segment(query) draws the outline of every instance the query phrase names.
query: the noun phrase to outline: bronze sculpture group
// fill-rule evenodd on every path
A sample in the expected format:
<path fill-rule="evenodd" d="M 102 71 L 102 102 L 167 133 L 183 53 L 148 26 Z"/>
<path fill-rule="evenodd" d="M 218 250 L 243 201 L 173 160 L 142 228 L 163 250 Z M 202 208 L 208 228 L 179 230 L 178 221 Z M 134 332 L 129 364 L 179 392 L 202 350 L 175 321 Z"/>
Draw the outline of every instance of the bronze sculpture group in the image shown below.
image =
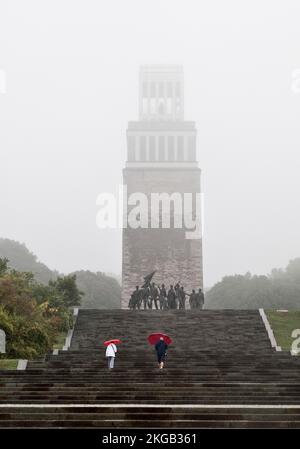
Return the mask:
<path fill-rule="evenodd" d="M 204 304 L 204 295 L 200 287 L 197 293 L 194 289 L 191 293 L 187 293 L 179 281 L 175 286 L 171 285 L 168 291 L 165 287 L 165 284 L 157 285 L 153 282 L 151 284 L 151 280 L 154 274 L 154 272 L 144 278 L 145 281 L 142 287 L 136 286 L 130 298 L 128 307 L 132 310 L 149 309 L 163 310 L 176 309 L 182 310 L 186 308 L 186 297 L 189 296 L 189 304 L 191 309 L 202 309 Z"/>

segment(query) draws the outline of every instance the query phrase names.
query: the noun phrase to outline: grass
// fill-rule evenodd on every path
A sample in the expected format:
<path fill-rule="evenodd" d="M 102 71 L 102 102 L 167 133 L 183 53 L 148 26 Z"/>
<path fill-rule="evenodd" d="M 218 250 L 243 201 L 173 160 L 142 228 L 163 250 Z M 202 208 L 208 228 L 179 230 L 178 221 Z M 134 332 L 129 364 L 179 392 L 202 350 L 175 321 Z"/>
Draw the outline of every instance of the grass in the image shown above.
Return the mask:
<path fill-rule="evenodd" d="M 273 311 L 267 311 L 267 316 L 274 333 L 274 335 L 278 345 L 282 347 L 282 350 L 289 351 L 291 350 L 291 345 L 294 340 L 291 336 L 292 332 L 296 329 L 300 329 L 300 311 L 279 312 Z"/>
<path fill-rule="evenodd" d="M 18 363 L 18 359 L 0 359 L 0 370 L 16 370 L 17 368 Z M 53 349 L 62 349 L 65 343 L 67 332 L 62 332 L 58 334 L 54 346 L 53 344 Z"/>
<path fill-rule="evenodd" d="M 18 359 L 0 359 L 0 370 L 16 370 L 17 368 L 18 363 Z M 53 349 L 62 349 L 65 343 L 66 335 L 67 337 L 67 332 L 62 332 L 58 334 L 54 346 L 53 344 Z"/>
<path fill-rule="evenodd" d="M 0 359 L 0 370 L 13 370 L 17 368 L 18 363 L 18 359 Z"/>

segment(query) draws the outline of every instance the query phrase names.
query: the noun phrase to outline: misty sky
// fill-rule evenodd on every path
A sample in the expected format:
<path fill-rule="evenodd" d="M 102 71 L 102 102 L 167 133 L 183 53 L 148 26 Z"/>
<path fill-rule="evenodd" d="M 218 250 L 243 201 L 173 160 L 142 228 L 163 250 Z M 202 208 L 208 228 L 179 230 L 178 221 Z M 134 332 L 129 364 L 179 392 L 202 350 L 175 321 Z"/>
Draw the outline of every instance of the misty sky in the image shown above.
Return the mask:
<path fill-rule="evenodd" d="M 185 119 L 196 121 L 198 130 L 198 157 L 202 171 L 202 185 L 204 192 L 204 280 L 207 288 L 227 274 L 240 273 L 268 273 L 272 267 L 286 265 L 290 259 L 300 256 L 300 94 L 292 89 L 293 72 L 300 68 L 300 1 L 283 0 L 221 1 L 131 0 L 108 1 L 40 0 L 0 0 L 0 69 L 6 73 L 7 94 L 0 93 L 0 236 L 24 242 L 47 265 L 66 273 L 77 269 L 121 273 L 121 231 L 99 230 L 96 226 L 96 198 L 102 191 L 115 192 L 122 180 L 122 170 L 126 156 L 126 132 L 127 122 L 138 118 L 138 82 L 139 66 L 143 64 L 183 64 L 185 76 Z"/>

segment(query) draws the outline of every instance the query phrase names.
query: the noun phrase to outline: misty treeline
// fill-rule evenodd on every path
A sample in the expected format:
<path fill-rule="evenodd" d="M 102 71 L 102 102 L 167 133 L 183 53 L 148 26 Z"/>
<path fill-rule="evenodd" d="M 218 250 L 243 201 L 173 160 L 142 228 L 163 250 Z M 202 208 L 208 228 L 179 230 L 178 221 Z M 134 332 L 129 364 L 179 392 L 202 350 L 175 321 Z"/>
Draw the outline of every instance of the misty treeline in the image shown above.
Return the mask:
<path fill-rule="evenodd" d="M 84 293 L 81 302 L 81 308 L 98 308 L 102 309 L 109 308 L 120 308 L 121 302 L 121 289 L 120 285 L 116 279 L 103 273 L 80 270 L 70 274 L 76 275 L 76 282 L 80 291 Z M 46 265 L 38 261 L 36 256 L 28 250 L 24 244 L 8 239 L 0 238 L 0 257 L 9 259 L 9 266 L 17 270 L 22 271 L 32 272 L 36 280 L 46 285 L 50 280 L 54 281 L 60 275 L 59 272 L 50 270 Z"/>
<path fill-rule="evenodd" d="M 5 332 L 7 341 L 6 352 L 2 357 L 23 358 L 34 358 L 42 356 L 52 349 L 59 335 L 64 334 L 73 326 L 73 318 L 72 307 L 80 305 L 82 294 L 76 284 L 76 275 L 59 276 L 54 280 L 50 280 L 47 285 L 37 281 L 32 273 L 19 271 L 9 267 L 9 260 L 5 258 L 0 258 L 0 328 Z"/>
<path fill-rule="evenodd" d="M 205 308 L 216 308 L 255 309 L 262 307 L 269 309 L 300 309 L 300 257 L 290 261 L 286 269 L 273 269 L 269 275 L 250 275 L 252 274 L 226 276 L 212 287 L 206 294 Z M 120 308 L 121 298 L 121 287 L 116 279 L 103 273 L 80 270 L 73 273 L 76 277 L 77 288 L 85 294 L 81 299 L 81 308 Z M 9 266 L 21 272 L 32 272 L 37 282 L 47 285 L 49 281 L 54 281 L 61 275 L 56 271 L 51 271 L 48 267 L 37 260 L 36 256 L 29 251 L 25 245 L 12 240 L 0 238 L 0 257 L 9 259 Z"/>
<path fill-rule="evenodd" d="M 264 308 L 269 309 L 300 309 L 300 257 L 290 261 L 285 269 L 273 269 L 269 275 L 251 275 L 249 272 L 244 275 L 236 275 L 223 277 L 222 281 L 217 283 L 207 292 L 206 299 L 206 308 L 215 308 L 250 309 Z"/>

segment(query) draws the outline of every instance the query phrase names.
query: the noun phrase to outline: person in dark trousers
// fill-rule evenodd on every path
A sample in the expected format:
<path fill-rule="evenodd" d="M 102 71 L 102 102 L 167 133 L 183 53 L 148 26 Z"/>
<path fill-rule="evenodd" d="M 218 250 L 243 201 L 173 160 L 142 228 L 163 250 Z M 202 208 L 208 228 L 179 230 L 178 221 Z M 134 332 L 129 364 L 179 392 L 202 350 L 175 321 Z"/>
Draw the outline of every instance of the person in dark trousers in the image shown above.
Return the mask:
<path fill-rule="evenodd" d="M 167 309 L 167 294 L 166 289 L 164 284 L 162 284 L 159 290 L 160 291 L 159 296 L 160 309 L 163 310 Z"/>
<path fill-rule="evenodd" d="M 159 293 L 158 289 L 154 282 L 153 282 L 150 287 L 149 305 L 149 309 L 152 309 L 153 305 L 153 303 L 154 301 L 155 309 L 158 310 L 158 308 Z"/>
<path fill-rule="evenodd" d="M 132 310 L 134 309 L 134 305 L 133 302 L 134 304 L 133 294 L 132 294 L 129 301 L 128 306 L 129 309 Z"/>
<path fill-rule="evenodd" d="M 160 339 L 156 345 L 155 344 L 155 349 L 157 354 L 158 366 L 160 370 L 162 370 L 164 366 L 165 359 L 168 346 L 165 342 L 162 336 Z"/>
<path fill-rule="evenodd" d="M 176 294 L 173 285 L 170 285 L 170 288 L 168 292 L 167 298 L 168 308 L 171 309 L 176 309 Z"/>
<path fill-rule="evenodd" d="M 197 299 L 196 303 L 196 307 L 202 309 L 204 304 L 204 295 L 201 288 L 199 288 L 198 293 L 196 295 Z"/>
<path fill-rule="evenodd" d="M 113 343 L 111 343 L 107 346 L 106 351 L 106 357 L 108 361 L 108 369 L 110 370 L 114 368 L 114 364 L 117 351 L 117 348 L 115 344 Z"/>
<path fill-rule="evenodd" d="M 183 286 L 181 286 L 179 290 L 179 309 L 185 309 L 186 293 Z"/>
<path fill-rule="evenodd" d="M 136 286 L 136 288 L 133 292 L 131 296 L 131 298 L 129 304 L 129 308 L 133 310 L 136 310 L 134 309 L 139 308 L 139 301 L 140 293 L 139 286 Z"/>
<path fill-rule="evenodd" d="M 196 308 L 196 304 L 197 298 L 194 288 L 192 291 L 192 295 L 191 293 L 189 301 L 190 303 L 190 308 L 192 309 Z"/>
<path fill-rule="evenodd" d="M 144 308 L 144 310 L 146 310 L 148 305 L 148 300 L 150 292 L 149 287 L 147 287 L 142 290 L 142 294 L 141 295 Z"/>

